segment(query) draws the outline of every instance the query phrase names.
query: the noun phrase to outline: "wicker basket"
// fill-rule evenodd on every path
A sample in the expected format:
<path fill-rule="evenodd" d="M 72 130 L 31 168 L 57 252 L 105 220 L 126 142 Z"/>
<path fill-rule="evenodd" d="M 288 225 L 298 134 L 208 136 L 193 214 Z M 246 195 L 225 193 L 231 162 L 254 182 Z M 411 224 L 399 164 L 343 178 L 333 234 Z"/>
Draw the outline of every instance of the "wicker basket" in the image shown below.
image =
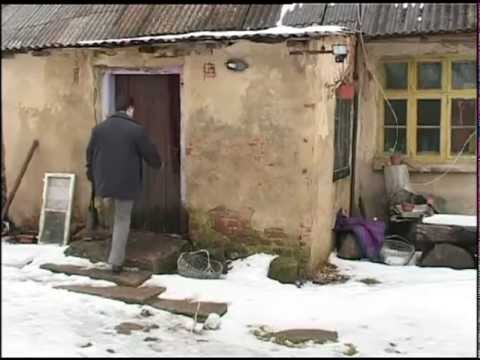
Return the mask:
<path fill-rule="evenodd" d="M 401 237 L 397 236 L 386 237 L 383 246 L 380 252 L 380 256 L 385 264 L 392 265 L 403 266 L 408 264 L 412 258 L 415 253 L 415 247 L 405 241 Z"/>
<path fill-rule="evenodd" d="M 185 252 L 180 255 L 177 261 L 177 269 L 179 274 L 185 277 L 200 279 L 219 279 L 223 271 L 223 265 L 219 262 L 211 259 L 208 251 L 203 249 L 192 252 Z"/>

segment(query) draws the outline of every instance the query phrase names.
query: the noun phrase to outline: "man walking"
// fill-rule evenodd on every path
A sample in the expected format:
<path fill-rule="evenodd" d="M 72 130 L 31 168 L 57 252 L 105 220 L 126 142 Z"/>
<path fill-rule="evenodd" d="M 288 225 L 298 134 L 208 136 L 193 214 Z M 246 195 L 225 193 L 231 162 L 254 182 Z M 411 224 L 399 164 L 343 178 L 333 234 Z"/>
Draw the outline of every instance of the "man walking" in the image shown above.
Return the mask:
<path fill-rule="evenodd" d="M 144 128 L 133 120 L 134 104 L 126 98 L 118 101 L 116 112 L 94 128 L 87 149 L 87 176 L 95 190 L 97 196 L 112 202 L 114 207 L 113 231 L 112 240 L 108 262 L 112 267 L 112 271 L 117 273 L 122 271 L 128 237 L 130 228 L 131 214 L 134 201 L 140 194 L 142 189 L 142 171 L 143 159 L 150 166 L 154 168 L 160 168 L 162 163 L 159 155 L 155 147 L 150 141 Z"/>

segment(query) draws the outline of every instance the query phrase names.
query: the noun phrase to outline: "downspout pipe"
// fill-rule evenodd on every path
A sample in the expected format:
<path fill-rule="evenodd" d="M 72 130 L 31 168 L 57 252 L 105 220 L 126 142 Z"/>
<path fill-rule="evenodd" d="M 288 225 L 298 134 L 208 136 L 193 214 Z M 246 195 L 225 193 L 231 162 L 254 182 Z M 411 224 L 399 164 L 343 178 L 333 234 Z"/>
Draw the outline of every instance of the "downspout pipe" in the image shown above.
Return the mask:
<path fill-rule="evenodd" d="M 355 44 L 355 50 L 353 78 L 354 82 L 357 86 L 355 87 L 355 91 L 353 109 L 353 118 L 352 141 L 351 174 L 350 208 L 349 211 L 351 217 L 353 215 L 353 211 L 355 208 L 355 204 L 356 170 L 357 147 L 358 121 L 358 111 L 359 91 L 360 85 L 358 73 L 359 51 L 358 53 L 359 41 L 359 37 L 357 32 Z M 359 23 L 357 21 L 358 31 L 362 31 Z M 360 12 L 361 10 L 361 4 L 360 6 Z"/>

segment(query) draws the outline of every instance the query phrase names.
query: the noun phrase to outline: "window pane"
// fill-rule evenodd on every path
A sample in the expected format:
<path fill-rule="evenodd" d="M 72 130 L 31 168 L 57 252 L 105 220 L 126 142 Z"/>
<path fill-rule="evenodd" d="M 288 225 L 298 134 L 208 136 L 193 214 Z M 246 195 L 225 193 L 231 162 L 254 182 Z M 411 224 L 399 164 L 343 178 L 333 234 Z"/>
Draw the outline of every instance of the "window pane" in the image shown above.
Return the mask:
<path fill-rule="evenodd" d="M 441 99 L 424 99 L 417 101 L 417 126 L 439 126 L 441 117 Z"/>
<path fill-rule="evenodd" d="M 406 128 L 398 128 L 398 137 L 396 147 L 394 148 L 396 136 L 396 128 L 384 128 L 384 152 L 397 152 L 405 154 L 406 152 Z"/>
<path fill-rule="evenodd" d="M 452 105 L 451 122 L 453 126 L 476 126 L 476 103 L 475 99 L 452 99 Z"/>
<path fill-rule="evenodd" d="M 408 81 L 408 63 L 390 63 L 385 65 L 386 87 L 388 89 L 406 89 Z"/>
<path fill-rule="evenodd" d="M 421 128 L 417 128 L 417 152 L 421 153 L 422 152 L 440 152 L 440 128 L 429 129 Z"/>
<path fill-rule="evenodd" d="M 418 63 L 418 70 L 417 74 L 418 80 L 418 89 L 441 89 L 441 83 L 442 63 Z"/>
<path fill-rule="evenodd" d="M 385 114 L 384 125 L 395 125 L 398 121 L 398 125 L 405 125 L 407 116 L 407 100 L 389 100 L 390 103 L 394 111 L 397 118 L 397 122 L 392 111 L 386 100 L 384 103 L 384 108 Z"/>
<path fill-rule="evenodd" d="M 472 128 L 456 129 L 452 129 L 451 136 L 451 154 L 455 155 L 459 153 L 465 145 L 463 152 L 463 154 L 470 155 L 474 155 L 476 151 L 476 138 L 474 134 L 469 140 L 469 137 L 475 132 L 475 128 L 473 126 Z M 469 142 L 465 146 L 468 138 Z"/>
<path fill-rule="evenodd" d="M 476 74 L 476 67 L 474 61 L 465 61 L 461 62 L 452 62 L 452 89 L 467 89 L 475 88 Z"/>

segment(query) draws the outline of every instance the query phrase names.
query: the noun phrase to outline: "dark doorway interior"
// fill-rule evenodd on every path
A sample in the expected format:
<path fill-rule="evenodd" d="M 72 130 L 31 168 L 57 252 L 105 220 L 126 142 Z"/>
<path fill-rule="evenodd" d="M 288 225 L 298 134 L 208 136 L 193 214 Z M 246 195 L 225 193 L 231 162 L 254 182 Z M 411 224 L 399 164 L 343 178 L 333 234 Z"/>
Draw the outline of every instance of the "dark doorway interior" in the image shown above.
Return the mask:
<path fill-rule="evenodd" d="M 142 196 L 135 204 L 132 216 L 132 228 L 162 233 L 185 234 L 187 230 L 186 221 L 181 204 L 180 171 L 180 75 L 168 75 L 115 75 L 115 99 L 124 94 L 133 99 L 135 106 L 134 119 L 145 127 L 152 141 L 156 145 L 164 164 L 161 169 L 155 170 L 144 164 L 143 175 L 144 186 Z"/>

